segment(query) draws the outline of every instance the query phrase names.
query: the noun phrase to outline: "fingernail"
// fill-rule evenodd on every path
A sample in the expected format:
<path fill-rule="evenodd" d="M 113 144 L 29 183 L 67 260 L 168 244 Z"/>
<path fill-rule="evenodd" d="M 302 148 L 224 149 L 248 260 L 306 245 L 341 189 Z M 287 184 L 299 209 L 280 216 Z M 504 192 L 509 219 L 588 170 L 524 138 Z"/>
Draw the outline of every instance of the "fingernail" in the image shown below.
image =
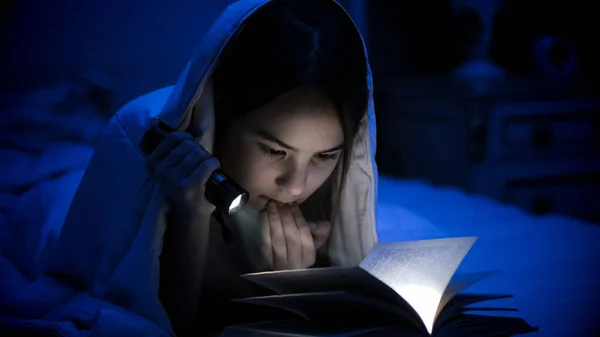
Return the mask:
<path fill-rule="evenodd" d="M 310 229 L 313 230 L 317 228 L 317 224 L 313 222 L 310 222 L 307 224 Z"/>

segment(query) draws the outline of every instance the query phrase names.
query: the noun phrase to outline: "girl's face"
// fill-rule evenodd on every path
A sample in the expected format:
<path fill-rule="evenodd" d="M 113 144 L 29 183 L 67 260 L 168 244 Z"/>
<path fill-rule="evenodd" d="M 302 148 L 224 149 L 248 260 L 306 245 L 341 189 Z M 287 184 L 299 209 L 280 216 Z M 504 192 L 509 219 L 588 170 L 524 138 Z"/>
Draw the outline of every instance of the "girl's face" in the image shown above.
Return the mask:
<path fill-rule="evenodd" d="M 283 203 L 302 202 L 310 196 L 324 183 L 334 170 L 341 156 L 344 139 L 343 131 L 332 102 L 318 93 L 307 90 L 298 90 L 283 96 L 235 121 L 226 134 L 226 144 L 221 158 L 222 169 L 251 194 L 247 205 L 256 210 L 262 210 L 270 199 Z"/>

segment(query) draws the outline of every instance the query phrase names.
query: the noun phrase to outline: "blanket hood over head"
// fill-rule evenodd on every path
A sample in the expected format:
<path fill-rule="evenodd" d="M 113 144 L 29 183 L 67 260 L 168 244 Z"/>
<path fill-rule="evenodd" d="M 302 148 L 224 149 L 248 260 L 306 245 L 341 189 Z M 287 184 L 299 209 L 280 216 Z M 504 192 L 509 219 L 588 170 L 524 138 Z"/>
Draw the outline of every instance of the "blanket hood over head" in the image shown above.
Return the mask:
<path fill-rule="evenodd" d="M 150 93 L 127 104 L 115 115 L 97 148 L 76 194 L 55 250 L 48 262 L 45 274 L 66 281 L 94 298 L 113 303 L 147 318 L 170 332 L 169 322 L 158 301 L 159 259 L 165 227 L 166 201 L 145 173 L 145 159 L 137 146 L 155 116 L 180 131 L 198 130 L 194 135 L 209 152 L 213 150 L 214 122 L 213 96 L 210 75 L 224 47 L 248 17 L 261 7 L 287 1 L 243 0 L 229 6 L 212 26 L 176 84 Z M 377 241 L 375 211 L 377 191 L 377 168 L 374 160 L 376 140 L 371 73 L 367 63 L 365 83 L 369 90 L 368 106 L 354 145 L 337 219 L 332 225 L 328 254 L 333 265 L 357 265 Z M 348 20 L 350 28 L 346 33 L 355 35 L 357 39 L 361 39 L 359 31 L 343 8 L 332 0 L 323 0 L 323 6 L 328 6 Z"/>
<path fill-rule="evenodd" d="M 365 84 L 369 89 L 368 107 L 360 126 L 350 160 L 351 164 L 343 191 L 341 205 L 339 211 L 340 216 L 332 227 L 329 256 L 335 265 L 349 265 L 358 264 L 376 241 L 375 220 L 374 210 L 376 197 L 377 175 L 376 165 L 374 159 L 376 134 L 374 112 L 372 98 L 372 83 L 370 70 L 367 63 Z M 181 76 L 158 116 L 161 120 L 182 131 L 197 130 L 198 134 L 191 132 L 193 136 L 197 136 L 204 148 L 212 153 L 214 136 L 214 112 L 212 99 L 213 94 L 210 82 L 210 75 L 225 45 L 249 16 L 262 6 L 291 0 L 281 0 L 279 1 L 244 1 L 230 6 L 212 28 Z M 360 41 L 366 55 L 366 48 L 358 30 L 344 9 L 334 1 L 323 0 L 323 7 L 328 6 L 335 10 L 348 21 L 346 34 L 354 34 Z M 242 14 L 241 7 L 251 8 Z M 201 125 L 190 125 L 195 122 Z"/>

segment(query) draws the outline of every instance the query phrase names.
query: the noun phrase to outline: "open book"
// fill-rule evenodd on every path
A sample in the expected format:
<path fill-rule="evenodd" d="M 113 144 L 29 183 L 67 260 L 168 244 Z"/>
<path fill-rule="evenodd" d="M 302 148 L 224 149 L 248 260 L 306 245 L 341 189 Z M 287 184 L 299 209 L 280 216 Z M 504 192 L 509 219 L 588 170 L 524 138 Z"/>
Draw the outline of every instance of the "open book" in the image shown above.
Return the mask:
<path fill-rule="evenodd" d="M 508 336 L 538 331 L 519 318 L 508 315 L 502 316 L 497 313 L 517 311 L 511 308 L 485 307 L 472 307 L 476 303 L 512 297 L 499 294 L 477 295 L 461 293 L 466 287 L 496 272 L 486 272 L 466 274 L 455 274 L 460 264 L 476 240 L 474 236 L 405 242 L 378 243 L 357 267 L 335 267 L 258 273 L 242 275 L 246 279 L 273 291 L 277 295 L 240 299 L 236 302 L 274 307 L 293 312 L 299 317 L 295 320 L 269 321 L 229 327 L 224 330 L 222 336 L 254 335 L 261 336 L 470 336 Z"/>

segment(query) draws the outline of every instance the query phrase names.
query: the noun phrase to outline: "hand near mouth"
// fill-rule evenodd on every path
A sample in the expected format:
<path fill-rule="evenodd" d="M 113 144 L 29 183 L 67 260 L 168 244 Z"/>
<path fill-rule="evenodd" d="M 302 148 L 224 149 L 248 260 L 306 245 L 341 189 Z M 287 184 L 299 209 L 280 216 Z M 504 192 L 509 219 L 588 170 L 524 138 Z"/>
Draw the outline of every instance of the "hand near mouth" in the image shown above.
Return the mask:
<path fill-rule="evenodd" d="M 270 200 L 261 214 L 261 252 L 268 268 L 274 270 L 298 269 L 311 267 L 316 262 L 316 252 L 327 242 L 331 227 L 330 223 L 326 221 L 310 223 L 305 220 L 297 204 L 279 204 Z"/>

